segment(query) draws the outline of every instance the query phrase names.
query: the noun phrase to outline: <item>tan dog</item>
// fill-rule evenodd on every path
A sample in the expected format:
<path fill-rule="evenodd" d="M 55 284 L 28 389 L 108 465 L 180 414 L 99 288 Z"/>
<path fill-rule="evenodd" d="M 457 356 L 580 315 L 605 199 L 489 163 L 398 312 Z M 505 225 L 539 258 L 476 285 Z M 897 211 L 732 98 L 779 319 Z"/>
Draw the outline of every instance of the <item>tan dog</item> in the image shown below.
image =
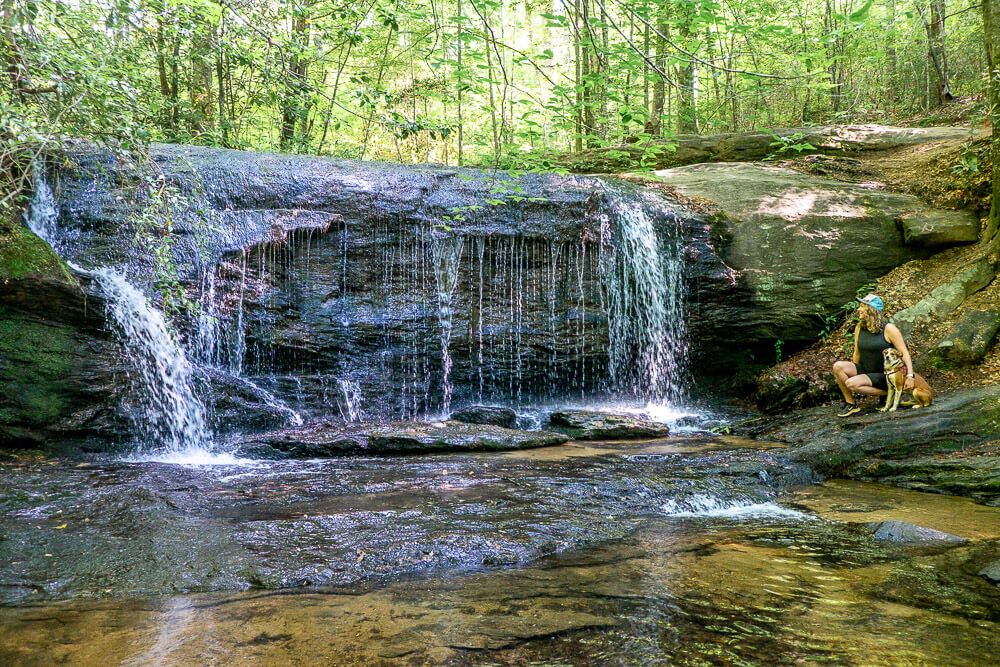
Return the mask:
<path fill-rule="evenodd" d="M 888 393 L 885 406 L 879 412 L 892 412 L 898 409 L 905 385 L 906 379 L 905 364 L 899 352 L 894 348 L 883 349 L 884 369 L 888 386 Z M 934 393 L 924 378 L 918 374 L 914 374 L 914 385 L 912 391 L 915 402 L 911 408 L 927 407 L 932 404 Z"/>

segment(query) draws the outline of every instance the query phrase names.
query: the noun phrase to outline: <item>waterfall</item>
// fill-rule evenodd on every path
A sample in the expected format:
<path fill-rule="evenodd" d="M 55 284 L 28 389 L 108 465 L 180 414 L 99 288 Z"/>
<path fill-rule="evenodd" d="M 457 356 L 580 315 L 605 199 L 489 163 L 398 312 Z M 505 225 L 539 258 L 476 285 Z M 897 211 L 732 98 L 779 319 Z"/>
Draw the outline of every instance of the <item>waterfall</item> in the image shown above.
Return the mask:
<path fill-rule="evenodd" d="M 60 249 L 57 234 L 58 213 L 53 192 L 45 177 L 44 167 L 39 159 L 32 162 L 32 172 L 34 176 L 34 192 L 24 216 L 25 223 L 32 232 L 47 242 L 58 255 Z"/>
<path fill-rule="evenodd" d="M 450 344 L 452 333 L 453 296 L 458 282 L 459 268 L 464 247 L 464 237 L 458 235 L 441 237 L 435 233 L 432 237 L 432 250 L 434 274 L 437 291 L 438 306 L 437 310 L 440 332 L 442 371 L 442 412 L 447 413 L 450 409 L 452 393 L 451 376 L 452 361 L 450 353 Z"/>
<path fill-rule="evenodd" d="M 212 440 L 206 422 L 206 409 L 194 392 L 192 368 L 183 350 L 170 335 L 163 314 L 153 307 L 147 298 L 121 274 L 108 267 L 91 272 L 107 299 L 108 312 L 116 330 L 127 349 L 130 363 L 135 373 L 133 377 L 140 414 L 135 422 L 144 443 L 156 443 L 158 449 L 171 453 L 201 449 Z"/>
<path fill-rule="evenodd" d="M 109 320 L 126 349 L 132 372 L 130 376 L 139 413 L 132 415 L 143 451 L 160 455 L 162 459 L 192 462 L 227 462 L 236 460 L 227 455 L 214 455 L 205 449 L 213 440 L 207 424 L 205 407 L 195 392 L 192 367 L 183 349 L 170 334 L 163 314 L 155 308 L 142 292 L 128 281 L 123 274 L 109 267 L 88 270 L 69 262 L 73 269 L 93 278 L 106 298 Z M 44 167 L 36 162 L 33 170 L 35 190 L 25 216 L 25 222 L 34 233 L 50 244 L 58 254 L 61 248 L 57 209 L 53 192 L 46 179 Z"/>
<path fill-rule="evenodd" d="M 660 239 L 650 214 L 639 202 L 627 200 L 613 190 L 608 196 L 611 209 L 610 229 L 604 230 L 607 241 L 601 259 L 608 323 L 608 349 L 610 378 L 613 390 L 655 402 L 665 401 L 675 403 L 683 398 L 684 384 L 682 376 L 686 350 L 683 286 L 683 261 L 679 239 Z"/>

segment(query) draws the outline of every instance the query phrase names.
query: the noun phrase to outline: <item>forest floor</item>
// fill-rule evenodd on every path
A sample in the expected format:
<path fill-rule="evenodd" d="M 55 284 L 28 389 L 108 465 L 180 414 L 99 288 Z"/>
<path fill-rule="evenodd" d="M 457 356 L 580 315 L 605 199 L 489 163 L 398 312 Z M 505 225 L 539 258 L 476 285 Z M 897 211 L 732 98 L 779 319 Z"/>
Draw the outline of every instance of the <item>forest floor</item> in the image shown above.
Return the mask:
<path fill-rule="evenodd" d="M 969 138 L 964 141 L 943 141 L 885 151 L 860 153 L 851 157 L 813 155 L 783 162 L 781 166 L 847 181 L 868 183 L 875 187 L 914 194 L 941 208 L 973 210 L 983 218 L 988 212 L 991 194 L 989 147 L 990 128 L 978 124 L 969 128 Z M 925 376 L 936 391 L 945 391 L 966 387 L 1000 383 L 1000 345 L 994 345 L 982 364 L 957 370 L 934 369 L 921 364 L 921 357 L 967 312 L 974 310 L 1000 310 L 1000 280 L 975 294 L 948 316 L 928 325 L 917 327 L 907 340 L 917 372 Z M 874 290 L 885 298 L 890 315 L 913 305 L 935 288 L 953 278 L 962 268 L 983 255 L 983 246 L 976 244 L 947 249 L 926 259 L 908 262 L 878 280 Z M 830 368 L 835 360 L 850 357 L 855 314 L 848 312 L 844 321 L 811 347 L 794 355 L 766 372 L 801 377 L 818 387 L 832 383 Z"/>

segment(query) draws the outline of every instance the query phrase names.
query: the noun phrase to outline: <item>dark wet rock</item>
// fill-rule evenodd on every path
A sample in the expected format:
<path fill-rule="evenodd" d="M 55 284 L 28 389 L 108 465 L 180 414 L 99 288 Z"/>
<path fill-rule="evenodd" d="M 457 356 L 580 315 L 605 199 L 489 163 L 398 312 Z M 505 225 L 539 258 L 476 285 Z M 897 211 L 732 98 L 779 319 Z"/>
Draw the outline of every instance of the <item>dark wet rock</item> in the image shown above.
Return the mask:
<path fill-rule="evenodd" d="M 952 327 L 928 352 L 926 359 L 932 365 L 949 368 L 980 364 L 992 346 L 1000 330 L 1000 311 L 971 311 L 962 316 Z"/>
<path fill-rule="evenodd" d="M 470 424 L 493 425 L 511 429 L 517 428 L 517 414 L 513 409 L 496 406 L 473 405 L 454 412 L 450 416 L 451 420 Z"/>
<path fill-rule="evenodd" d="M 905 409 L 885 414 L 872 410 L 845 419 L 836 417 L 836 407 L 831 405 L 799 411 L 762 427 L 758 421 L 754 427 L 758 437 L 791 443 L 784 456 L 808 465 L 822 475 L 877 481 L 906 488 L 965 496 L 986 504 L 1000 505 L 1000 441 L 996 440 L 1000 427 L 1000 384 L 958 391 L 938 397 L 930 408 Z"/>
<path fill-rule="evenodd" d="M 756 377 L 753 400 L 760 410 L 767 414 L 786 414 L 791 410 L 814 406 L 825 402 L 840 393 L 831 373 L 826 384 L 815 383 L 806 378 L 787 373 L 775 368 L 769 368 Z"/>
<path fill-rule="evenodd" d="M 314 415 L 330 414 L 330 385 L 351 383 L 365 412 L 380 419 L 409 418 L 448 409 L 451 404 L 555 397 L 607 388 L 608 335 L 601 250 L 614 245 L 618 206 L 636 207 L 650 218 L 666 252 L 674 252 L 685 235 L 707 236 L 701 220 L 654 191 L 607 179 L 531 174 L 518 176 L 479 170 L 377 163 L 156 144 L 150 148 L 158 170 L 191 204 L 175 212 L 174 247 L 179 276 L 191 296 L 200 301 L 218 325 L 216 357 L 253 379 L 278 385 L 278 396 Z M 151 176 L 147 168 L 116 159 L 92 147 L 81 146 L 71 153 L 76 164 L 54 175 L 69 258 L 83 265 L 129 265 L 129 277 L 142 287 L 151 273 L 150 249 L 120 242 L 134 236 L 133 219 L 148 203 L 142 181 Z M 449 387 L 445 387 L 442 328 L 449 327 Z M 443 281 L 453 280 L 448 310 L 440 309 Z M 691 283 L 708 284 L 717 279 L 701 273 Z"/>
<path fill-rule="evenodd" d="M 916 327 L 945 317 L 963 303 L 967 297 L 989 285 L 995 276 L 992 262 L 985 256 L 963 270 L 950 281 L 933 289 L 929 294 L 916 304 L 893 315 L 892 320 L 905 335 L 909 335 Z"/>
<path fill-rule="evenodd" d="M 721 163 L 695 165 L 656 172 L 656 177 L 683 195 L 705 200 L 718 211 L 711 222 L 715 249 L 730 271 L 731 287 L 720 300 L 713 299 L 710 285 L 699 298 L 696 315 L 727 323 L 728 350 L 720 340 L 715 348 L 719 356 L 699 361 L 698 368 L 729 367 L 729 371 L 749 354 L 766 359 L 774 356 L 774 340 L 782 340 L 786 351 L 813 342 L 822 327 L 822 315 L 836 312 L 855 297 L 857 289 L 909 260 L 926 256 L 929 251 L 906 244 L 896 222 L 902 214 L 928 210 L 928 206 L 913 196 L 874 189 L 765 164 Z M 733 349 L 733 340 L 740 341 L 739 350 Z"/>
<path fill-rule="evenodd" d="M 113 434 L 121 436 L 127 429 L 127 421 L 118 406 L 123 397 L 121 382 L 125 370 L 115 342 L 105 328 L 103 300 L 87 282 L 74 277 L 46 243 L 19 225 L 4 230 L 0 224 L 0 446 L 36 446 L 51 442 L 59 445 L 63 439 Z"/>
<path fill-rule="evenodd" d="M 923 210 L 905 214 L 900 217 L 905 243 L 926 246 L 948 246 L 978 241 L 980 227 L 979 217 L 970 211 L 930 210 Z"/>
<path fill-rule="evenodd" d="M 570 440 L 566 435 L 545 431 L 525 431 L 484 424 L 473 424 L 454 421 L 435 422 L 393 422 L 381 424 L 342 424 L 320 423 L 286 429 L 257 437 L 243 446 L 243 451 L 261 455 L 272 454 L 297 457 L 317 457 L 350 454 L 404 454 L 449 451 L 502 451 L 542 447 L 562 444 Z"/>
<path fill-rule="evenodd" d="M 995 560 L 985 566 L 978 574 L 992 583 L 1000 586 L 1000 560 Z"/>
<path fill-rule="evenodd" d="M 875 523 L 868 524 L 874 538 L 881 541 L 910 546 L 938 546 L 964 544 L 968 540 L 959 536 L 906 522 L 894 520 L 889 520 Z"/>
<path fill-rule="evenodd" d="M 670 430 L 666 425 L 634 415 L 584 410 L 562 410 L 551 413 L 549 421 L 551 427 L 570 436 L 576 440 L 608 440 L 653 438 L 667 436 Z"/>

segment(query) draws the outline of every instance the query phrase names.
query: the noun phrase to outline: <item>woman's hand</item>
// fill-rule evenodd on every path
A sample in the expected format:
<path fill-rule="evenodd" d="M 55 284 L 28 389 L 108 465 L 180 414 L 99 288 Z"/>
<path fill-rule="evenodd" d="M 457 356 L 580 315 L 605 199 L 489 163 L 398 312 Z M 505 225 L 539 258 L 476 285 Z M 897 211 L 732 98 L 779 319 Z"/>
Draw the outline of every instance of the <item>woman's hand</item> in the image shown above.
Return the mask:
<path fill-rule="evenodd" d="M 904 390 L 912 390 L 914 386 L 914 378 L 910 376 L 908 376 L 905 381 Z"/>

